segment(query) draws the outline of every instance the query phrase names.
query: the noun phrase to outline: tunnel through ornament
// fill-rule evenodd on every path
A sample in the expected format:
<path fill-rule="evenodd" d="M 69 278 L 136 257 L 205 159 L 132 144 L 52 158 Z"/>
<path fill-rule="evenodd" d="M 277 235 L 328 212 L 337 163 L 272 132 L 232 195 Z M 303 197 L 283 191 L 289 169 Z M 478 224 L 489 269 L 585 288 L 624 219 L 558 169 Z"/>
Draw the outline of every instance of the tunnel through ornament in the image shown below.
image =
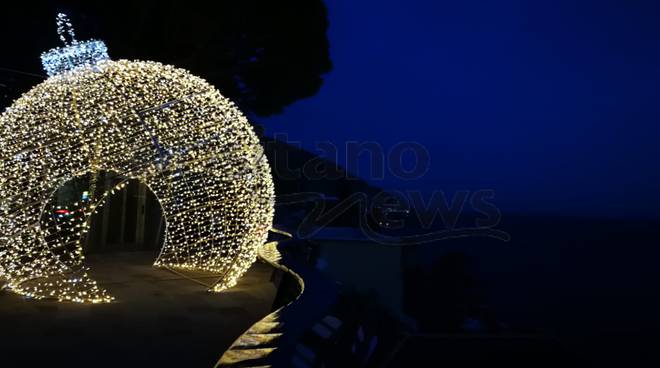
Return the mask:
<path fill-rule="evenodd" d="M 159 200 L 165 222 L 165 241 L 154 265 L 173 269 L 210 271 L 220 276 L 210 290 L 219 291 L 232 286 L 254 261 L 272 225 L 274 192 L 270 169 L 259 141 L 247 120 L 233 104 L 205 81 L 182 69 L 149 61 L 110 60 L 102 41 L 76 41 L 68 19 L 61 13 L 58 17 L 58 31 L 66 46 L 42 54 L 42 62 L 50 77 L 16 100 L 0 117 L 0 145 L 3 149 L 0 164 L 0 273 L 9 289 L 30 297 L 85 302 L 108 302 L 113 298 L 86 273 L 81 243 L 94 212 L 111 196 L 122 189 L 128 180 L 137 180 L 147 185 Z M 78 202 L 83 220 L 64 227 L 61 222 L 49 218 L 53 194 L 67 181 L 101 171 L 111 172 L 123 178 L 117 185 L 94 197 Z"/>

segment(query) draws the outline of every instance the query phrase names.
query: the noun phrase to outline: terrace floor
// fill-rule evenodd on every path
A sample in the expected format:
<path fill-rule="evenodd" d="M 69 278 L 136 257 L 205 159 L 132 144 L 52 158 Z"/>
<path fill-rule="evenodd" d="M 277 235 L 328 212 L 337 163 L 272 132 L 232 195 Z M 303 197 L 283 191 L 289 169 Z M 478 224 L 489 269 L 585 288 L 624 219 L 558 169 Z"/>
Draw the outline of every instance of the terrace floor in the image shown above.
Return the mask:
<path fill-rule="evenodd" d="M 271 279 L 273 268 L 257 261 L 234 288 L 218 294 L 206 292 L 204 286 L 171 272 L 152 268 L 151 264 L 155 258 L 151 252 L 125 252 L 88 256 L 87 263 L 91 268 L 90 274 L 117 299 L 115 303 L 95 305 L 29 300 L 8 291 L 0 291 L 0 358 L 3 366 L 131 367 L 136 366 L 161 367 L 212 367 L 233 341 L 254 323 L 269 313 L 277 290 Z M 207 275 L 194 275 L 202 282 L 213 280 Z"/>

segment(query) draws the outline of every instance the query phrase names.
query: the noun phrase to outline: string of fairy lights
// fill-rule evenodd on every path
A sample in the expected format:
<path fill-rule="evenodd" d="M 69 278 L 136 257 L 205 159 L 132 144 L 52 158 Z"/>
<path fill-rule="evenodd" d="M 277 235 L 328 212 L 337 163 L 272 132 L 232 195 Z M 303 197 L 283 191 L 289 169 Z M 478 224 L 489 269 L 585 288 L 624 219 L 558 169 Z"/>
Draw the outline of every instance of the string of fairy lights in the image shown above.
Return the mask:
<path fill-rule="evenodd" d="M 41 55 L 44 67 L 51 77 L 22 96 L 0 116 L 0 145 L 4 148 L 0 163 L 0 275 L 6 279 L 8 288 L 27 297 L 96 303 L 113 301 L 112 297 L 91 278 L 84 264 L 82 242 L 93 215 L 108 198 L 124 188 L 129 180 L 138 180 L 149 187 L 161 204 L 165 221 L 165 241 L 154 266 L 173 269 L 210 271 L 220 276 L 210 290 L 220 291 L 232 286 L 254 261 L 272 225 L 274 189 L 267 161 L 263 159 L 263 150 L 249 123 L 236 107 L 208 83 L 184 70 L 154 62 L 110 60 L 102 41 L 77 42 L 68 18 L 58 14 L 58 31 L 66 46 Z M 94 191 L 65 210 L 73 216 L 53 216 L 59 209 L 52 196 L 68 181 L 88 175 L 92 183 L 100 171 L 115 173 L 124 180 L 98 194 Z"/>

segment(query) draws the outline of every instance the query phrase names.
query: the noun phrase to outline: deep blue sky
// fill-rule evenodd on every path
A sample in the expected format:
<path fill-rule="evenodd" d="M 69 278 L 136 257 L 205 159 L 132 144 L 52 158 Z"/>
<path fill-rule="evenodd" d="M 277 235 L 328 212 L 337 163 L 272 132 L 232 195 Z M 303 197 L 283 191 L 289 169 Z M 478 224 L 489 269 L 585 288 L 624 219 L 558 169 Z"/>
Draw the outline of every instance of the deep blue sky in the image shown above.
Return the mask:
<path fill-rule="evenodd" d="M 293 104 L 283 114 L 263 120 L 268 134 L 285 133 L 313 152 L 315 142 L 329 140 L 343 147 L 345 141 L 378 141 L 387 149 L 402 140 L 414 140 L 426 146 L 431 154 L 431 170 L 420 180 L 402 181 L 390 176 L 373 184 L 388 188 L 432 190 L 495 189 L 495 203 L 506 213 L 558 214 L 584 216 L 660 218 L 660 175 L 657 160 L 660 156 L 660 5 L 654 1 L 569 1 L 448 1 L 328 0 L 330 28 L 329 37 L 334 66 L 317 96 Z"/>

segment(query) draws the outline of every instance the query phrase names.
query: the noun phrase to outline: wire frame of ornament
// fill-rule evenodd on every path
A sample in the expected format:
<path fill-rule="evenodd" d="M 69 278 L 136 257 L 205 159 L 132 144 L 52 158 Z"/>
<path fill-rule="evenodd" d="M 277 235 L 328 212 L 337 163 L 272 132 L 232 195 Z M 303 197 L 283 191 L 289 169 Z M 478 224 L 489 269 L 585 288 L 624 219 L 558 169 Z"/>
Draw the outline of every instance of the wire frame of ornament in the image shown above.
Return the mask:
<path fill-rule="evenodd" d="M 220 291 L 232 286 L 254 261 L 272 225 L 274 192 L 270 169 L 261 146 L 249 123 L 236 107 L 208 83 L 184 70 L 154 62 L 101 60 L 55 74 L 22 96 L 0 116 L 0 146 L 3 150 L 0 166 L 0 276 L 5 278 L 9 289 L 32 298 L 52 298 L 62 301 L 89 302 L 108 302 L 114 299 L 90 277 L 83 263 L 82 240 L 88 230 L 92 214 L 112 195 L 123 188 L 128 180 L 138 180 L 147 185 L 160 201 L 165 221 L 165 240 L 154 266 L 175 269 L 209 271 L 220 276 L 210 290 Z M 66 181 L 101 171 L 117 173 L 126 179 L 84 204 L 80 204 L 83 220 L 66 227 L 51 217 L 43 214 L 53 212 L 53 195 Z"/>

